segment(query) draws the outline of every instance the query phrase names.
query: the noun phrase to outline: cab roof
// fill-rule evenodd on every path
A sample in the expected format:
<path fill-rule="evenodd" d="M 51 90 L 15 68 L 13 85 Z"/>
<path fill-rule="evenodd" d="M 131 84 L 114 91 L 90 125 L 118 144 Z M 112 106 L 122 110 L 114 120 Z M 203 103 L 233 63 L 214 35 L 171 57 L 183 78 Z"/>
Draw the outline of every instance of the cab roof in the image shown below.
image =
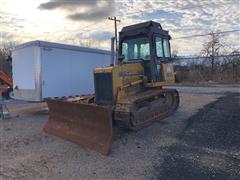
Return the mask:
<path fill-rule="evenodd" d="M 168 31 L 162 29 L 162 27 L 160 23 L 153 21 L 148 21 L 146 22 L 145 22 L 128 26 L 122 28 L 121 32 L 120 33 L 120 38 L 131 37 L 131 36 L 135 36 L 143 34 L 153 34 L 151 33 L 157 34 L 161 34 L 163 36 L 168 36 L 170 38 Z"/>
<path fill-rule="evenodd" d="M 148 21 L 146 22 L 140 23 L 132 25 L 126 26 L 122 28 L 122 31 L 126 31 L 138 29 L 147 28 L 152 27 L 157 28 L 162 30 L 162 28 L 161 24 L 153 21 Z"/>

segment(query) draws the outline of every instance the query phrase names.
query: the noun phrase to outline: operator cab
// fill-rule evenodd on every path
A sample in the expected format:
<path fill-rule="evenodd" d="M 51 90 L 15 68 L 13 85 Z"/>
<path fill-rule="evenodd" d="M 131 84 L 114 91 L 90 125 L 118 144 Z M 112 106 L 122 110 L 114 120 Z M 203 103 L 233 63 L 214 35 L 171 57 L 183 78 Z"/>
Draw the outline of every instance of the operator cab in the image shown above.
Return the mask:
<path fill-rule="evenodd" d="M 123 63 L 142 63 L 144 67 L 145 74 L 148 78 L 148 81 L 155 82 L 159 82 L 163 81 L 162 68 L 162 64 L 171 62 L 170 44 L 169 41 L 171 38 L 168 33 L 168 31 L 163 30 L 160 23 L 149 21 L 142 23 L 133 25 L 125 27 L 122 30 L 119 34 L 119 56 L 123 55 L 124 59 L 123 58 Z"/>

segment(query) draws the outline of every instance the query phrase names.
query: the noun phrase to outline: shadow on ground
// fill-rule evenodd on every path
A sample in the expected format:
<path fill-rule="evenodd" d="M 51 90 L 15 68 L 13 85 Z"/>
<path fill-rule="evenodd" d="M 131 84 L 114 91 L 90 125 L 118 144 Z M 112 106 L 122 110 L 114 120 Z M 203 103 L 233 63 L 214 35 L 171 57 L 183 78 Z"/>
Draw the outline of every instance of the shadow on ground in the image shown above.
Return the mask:
<path fill-rule="evenodd" d="M 186 121 L 186 128 L 177 136 L 178 142 L 171 146 L 166 150 L 167 152 L 165 157 L 163 163 L 156 163 L 154 167 L 154 179 L 173 180 L 197 180 L 220 179 L 225 180 L 227 179 L 232 180 L 239 179 L 240 175 L 240 93 L 227 93 L 216 101 L 207 105 L 197 113 Z M 159 151 L 163 151 L 160 148 Z"/>

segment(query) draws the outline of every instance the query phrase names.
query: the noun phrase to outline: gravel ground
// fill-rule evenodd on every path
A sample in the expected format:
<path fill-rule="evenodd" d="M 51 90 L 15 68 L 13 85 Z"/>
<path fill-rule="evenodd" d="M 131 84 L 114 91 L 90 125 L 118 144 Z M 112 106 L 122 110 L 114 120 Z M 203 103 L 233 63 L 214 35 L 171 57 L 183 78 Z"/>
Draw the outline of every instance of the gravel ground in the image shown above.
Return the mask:
<path fill-rule="evenodd" d="M 127 132 L 116 127 L 114 128 L 115 132 L 111 154 L 108 156 L 104 156 L 92 151 L 82 149 L 80 146 L 43 132 L 42 127 L 47 120 L 48 116 L 45 110 L 45 103 L 32 105 L 26 104 L 9 105 L 13 118 L 6 120 L 0 120 L 0 179 L 165 179 L 182 179 L 186 180 L 211 179 L 238 179 L 240 176 L 240 140 L 240 86 L 223 86 L 219 85 L 215 87 L 176 87 L 179 91 L 181 100 L 179 109 L 174 115 L 139 131 L 133 132 Z"/>

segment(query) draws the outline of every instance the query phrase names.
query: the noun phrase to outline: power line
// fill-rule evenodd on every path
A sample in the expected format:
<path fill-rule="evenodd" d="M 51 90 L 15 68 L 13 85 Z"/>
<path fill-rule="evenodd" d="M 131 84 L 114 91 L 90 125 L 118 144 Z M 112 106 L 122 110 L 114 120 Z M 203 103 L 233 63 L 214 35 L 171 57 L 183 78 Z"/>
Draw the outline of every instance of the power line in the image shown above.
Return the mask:
<path fill-rule="evenodd" d="M 81 27 L 81 30 L 83 30 L 92 26 L 96 26 L 94 25 L 99 24 L 106 23 L 104 21 L 100 21 L 100 22 L 95 23 L 97 22 L 95 22 L 85 26 Z M 106 19 L 105 20 L 106 22 Z"/>
<path fill-rule="evenodd" d="M 138 14 L 142 16 L 143 16 L 145 12 L 145 14 L 152 13 L 154 12 L 152 11 L 161 10 L 161 8 L 157 7 L 159 8 L 153 8 L 148 10 L 151 10 L 151 12 L 140 10 L 136 12 L 128 13 L 127 12 L 124 16 L 121 14 L 117 14 L 117 16 L 123 16 L 123 20 L 127 18 L 125 17 L 136 15 Z M 182 7 L 173 7 L 177 9 L 182 8 L 179 10 L 184 10 L 197 8 L 211 5 L 213 4 L 201 4 L 203 5 L 199 5 L 188 7 L 183 8 L 185 7 L 181 8 Z M 231 4 L 233 3 L 222 3 L 219 5 L 223 5 L 222 6 Z M 141 20 L 140 21 L 138 20 L 137 22 L 140 22 Z M 176 18 L 175 21 L 177 21 Z"/>
<path fill-rule="evenodd" d="M 228 33 L 239 32 L 240 30 L 240 29 L 236 29 L 238 30 L 232 30 L 217 32 L 212 33 L 200 34 L 188 36 L 185 36 L 181 37 L 173 38 L 174 40 L 179 39 L 183 39 L 190 38 L 199 37 L 206 36 L 214 34 L 223 34 Z"/>
<path fill-rule="evenodd" d="M 213 4 L 201 4 L 203 5 L 199 5 L 188 7 L 174 7 L 174 8 L 182 10 L 192 9 L 211 5 Z M 126 13 L 125 17 L 126 16 L 130 16 L 139 14 L 143 13 L 141 14 L 146 13 L 150 13 L 146 11 L 138 10 L 140 11 L 130 13 Z M 161 8 L 157 7 L 159 8 L 155 8 L 147 9 L 148 10 L 154 11 L 157 10 L 161 10 Z M 223 3 L 220 5 L 226 5 L 231 4 L 233 3 Z M 122 16 L 122 14 L 118 14 L 117 16 Z"/>
<path fill-rule="evenodd" d="M 71 34 L 82 33 L 87 30 L 89 30 L 87 28 L 94 26 L 98 24 L 101 24 L 101 25 L 106 23 L 106 19 L 105 21 L 101 21 L 96 23 L 92 23 L 82 27 L 79 27 L 79 29 L 75 30 L 72 31 L 64 34 L 63 36 L 71 36 Z M 93 28 L 90 29 L 92 30 L 96 29 L 101 26 L 99 25 L 97 27 Z"/>

